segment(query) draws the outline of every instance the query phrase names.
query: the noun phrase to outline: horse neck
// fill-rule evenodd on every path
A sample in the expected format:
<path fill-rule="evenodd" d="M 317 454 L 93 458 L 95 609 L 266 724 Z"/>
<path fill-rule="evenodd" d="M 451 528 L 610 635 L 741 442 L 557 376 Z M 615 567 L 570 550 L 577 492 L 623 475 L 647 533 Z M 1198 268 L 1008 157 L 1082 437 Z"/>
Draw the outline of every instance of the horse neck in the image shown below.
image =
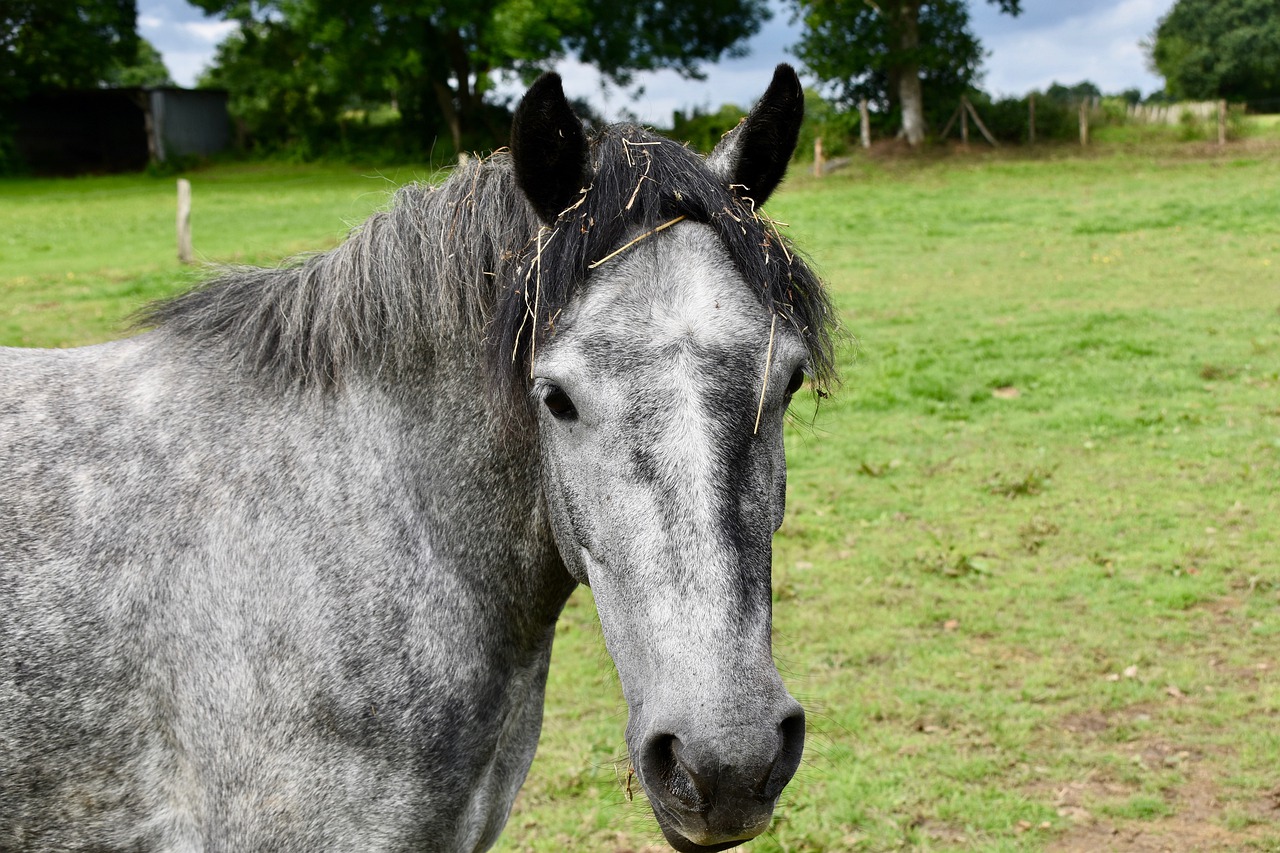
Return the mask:
<path fill-rule="evenodd" d="M 389 401 L 404 438 L 397 455 L 433 544 L 433 554 L 465 584 L 484 584 L 487 599 L 508 612 L 512 628 L 541 637 L 554 621 L 575 585 L 561 562 L 552 537 L 541 490 L 541 470 L 534 430 L 511 417 L 507 403 L 484 391 L 491 380 L 482 357 L 472 353 L 449 355 L 434 353 L 426 369 L 380 378 L 378 395 Z"/>

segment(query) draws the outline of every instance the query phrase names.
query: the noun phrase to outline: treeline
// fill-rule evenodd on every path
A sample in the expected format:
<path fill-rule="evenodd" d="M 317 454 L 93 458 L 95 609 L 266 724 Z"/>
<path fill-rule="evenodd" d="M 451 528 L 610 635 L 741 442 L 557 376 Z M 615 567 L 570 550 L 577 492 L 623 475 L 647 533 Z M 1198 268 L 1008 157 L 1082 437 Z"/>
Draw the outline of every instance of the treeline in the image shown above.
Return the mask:
<path fill-rule="evenodd" d="M 293 156 L 429 152 L 444 157 L 503 144 L 512 106 L 494 95 L 496 78 L 529 80 L 562 58 L 571 57 L 596 67 L 609 82 L 625 88 L 639 71 L 668 67 L 693 78 L 705 64 L 738 54 L 773 11 L 767 0 L 711 0 L 695 4 L 656 4 L 648 0 L 568 0 L 530 5 L 526 0 L 449 0 L 434 5 L 402 0 L 190 0 L 210 13 L 238 21 L 239 29 L 224 42 L 202 84 L 226 88 L 246 146 L 258 152 L 283 151 Z M 1022 98 L 994 98 L 979 91 L 984 50 L 971 25 L 971 9 L 979 0 L 880 0 L 876 3 L 788 0 L 788 10 L 801 24 L 800 38 L 789 50 L 822 94 L 811 96 L 806 139 L 822 134 L 837 150 L 858 135 L 858 103 L 869 102 L 873 137 L 902 139 L 913 146 L 938 135 L 965 95 L 998 141 L 1017 142 L 1030 139 L 1030 98 L 1035 97 L 1037 140 L 1073 139 L 1078 132 L 1077 106 L 1083 98 L 1096 102 L 1099 122 L 1118 122 L 1124 106 L 1142 99 L 1136 90 L 1104 96 L 1094 84 L 1058 85 Z M 1167 87 L 1154 98 L 1257 98 L 1275 90 L 1280 53 L 1280 7 L 1273 0 L 1178 0 L 1142 45 L 1150 60 L 1167 78 Z M 673 116 L 671 134 L 705 151 L 736 121 L 742 110 L 726 106 L 709 115 L 695 111 Z M 1022 0 L 982 0 L 1015 18 L 1024 10 Z M 583 117 L 598 122 L 587 104 L 579 104 Z"/>
<path fill-rule="evenodd" d="M 1145 126 L 1134 138 L 1211 139 L 1216 135 L 1216 123 L 1180 109 L 1179 103 L 1162 90 L 1144 97 L 1138 88 L 1107 94 L 1089 80 L 1072 85 L 1054 83 L 1044 90 L 1017 97 L 995 97 L 974 88 L 963 94 L 999 144 L 1078 142 L 1081 103 L 1087 108 L 1091 128 L 1095 130 L 1146 123 L 1132 119 L 1133 106 L 1169 107 L 1176 118 L 1176 125 Z M 860 146 L 861 120 L 860 109 L 846 109 L 813 90 L 806 90 L 806 117 L 795 156 L 798 161 L 812 158 L 815 139 L 821 138 L 826 156 L 843 156 Z M 665 133 L 700 150 L 708 150 L 746 114 L 744 106 L 727 104 L 713 110 L 677 111 Z M 958 118 L 959 98 L 949 102 L 935 101 L 925 112 L 924 142 L 938 144 L 942 132 L 948 129 L 947 140 L 959 140 Z M 903 142 L 899 118 L 891 113 L 868 109 L 872 144 Z M 1231 136 L 1242 132 L 1242 104 L 1230 106 L 1229 127 Z M 983 143 L 976 127 L 970 127 L 971 143 Z M 1034 101 L 1035 139 L 1030 131 Z"/>
<path fill-rule="evenodd" d="M 629 86 L 636 73 L 665 68 L 693 78 L 702 66 L 744 53 L 746 42 L 772 14 L 768 0 L 702 0 L 697 3 L 654 3 L 649 0 L 484 0 L 437 0 L 189 0 L 195 7 L 238 25 L 219 46 L 213 64 L 198 85 L 225 89 L 244 149 L 256 153 L 282 152 L 302 158 L 386 147 L 399 158 L 491 148 L 506 140 L 510 107 L 494 94 L 499 79 L 529 81 L 567 57 L 589 64 L 617 86 Z M 0 169 L 5 168 L 6 117 L 19 100 L 53 90 L 103 87 L 120 82 L 115 67 L 137 63 L 142 42 L 137 33 L 137 0 L 8 0 L 0 4 Z"/>
<path fill-rule="evenodd" d="M 649 0 L 560 0 L 531 3 L 526 0 L 446 0 L 432 4 L 407 0 L 191 0 L 205 10 L 240 24 L 219 48 L 215 62 L 200 84 L 225 88 L 247 144 L 262 151 L 281 147 L 305 155 L 364 146 L 380 138 L 401 152 L 484 150 L 506 140 L 511 107 L 494 93 L 497 79 L 530 81 L 562 59 L 573 58 L 591 65 L 615 85 L 626 86 L 637 72 L 664 68 L 695 77 L 701 65 L 741 53 L 746 41 L 771 14 L 767 0 L 704 0 L 698 3 L 654 3 Z"/>
<path fill-rule="evenodd" d="M 694 79 L 706 65 L 746 52 L 747 41 L 776 10 L 770 0 L 703 0 L 697 3 L 655 3 L 650 0 L 438 0 L 188 0 L 208 14 L 236 24 L 198 85 L 226 89 L 243 151 L 307 159 L 319 156 L 452 158 L 459 152 L 490 149 L 506 141 L 512 105 L 497 94 L 497 81 L 526 82 L 569 57 L 592 66 L 624 92 L 639 72 L 665 68 Z M 787 0 L 787 10 L 801 25 L 799 41 L 788 49 L 819 92 L 811 96 L 806 142 L 818 135 L 838 147 L 857 137 L 859 104 L 867 102 L 875 135 L 917 145 L 938 134 L 966 96 L 999 141 L 1014 142 L 1030 138 L 1029 98 L 992 98 L 979 91 L 984 50 L 971 25 L 972 0 L 845 2 L 841 0 Z M 136 32 L 137 0 L 8 0 L 0 4 L 0 172 L 6 168 L 5 105 L 46 89 L 163 83 L 168 77 L 155 52 Z M 1142 46 L 1167 81 L 1162 97 L 1280 103 L 1280 5 L 1276 0 L 1177 0 Z M 1075 106 L 1085 97 L 1099 102 L 1104 120 L 1118 106 L 1140 98 L 1136 90 L 1105 97 L 1090 83 L 1036 92 L 1036 139 L 1068 139 L 1077 132 Z M 673 116 L 673 134 L 705 149 L 736 121 L 741 110 L 725 107 L 713 113 L 691 112 Z M 1022 14 L 1022 0 L 984 0 L 1010 17 Z M 586 104 L 579 105 L 584 118 L 599 121 Z"/>

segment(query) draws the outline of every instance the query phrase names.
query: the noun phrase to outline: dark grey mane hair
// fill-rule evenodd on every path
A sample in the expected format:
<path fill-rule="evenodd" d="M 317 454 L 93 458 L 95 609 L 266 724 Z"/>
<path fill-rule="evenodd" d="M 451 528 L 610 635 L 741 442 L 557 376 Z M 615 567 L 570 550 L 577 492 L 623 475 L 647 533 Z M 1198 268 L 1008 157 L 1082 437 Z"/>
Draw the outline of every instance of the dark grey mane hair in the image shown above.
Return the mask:
<path fill-rule="evenodd" d="M 522 195 L 506 152 L 459 166 L 440 187 L 413 185 L 398 190 L 390 208 L 371 217 L 338 248 L 305 258 L 299 265 L 276 269 L 232 269 L 195 290 L 150 307 L 139 320 L 221 353 L 265 378 L 284 384 L 329 388 L 341 383 L 350 370 L 406 370 L 432 360 L 444 341 L 483 340 L 487 346 L 496 391 L 523 396 L 532 340 L 554 334 L 554 320 L 593 273 L 592 266 L 631 240 L 679 217 L 711 226 L 764 306 L 798 330 L 810 352 L 810 374 L 819 392 L 832 380 L 834 312 L 820 281 L 752 201 L 724 184 L 700 157 L 679 144 L 629 125 L 606 127 L 591 143 L 592 181 L 577 202 L 561 214 L 552 228 L 545 227 Z"/>
<path fill-rule="evenodd" d="M 642 238 L 678 218 L 709 225 L 723 243 L 741 275 L 755 290 L 763 305 L 798 330 L 810 354 L 809 370 L 816 389 L 823 393 L 834 377 L 834 312 L 822 284 L 771 220 L 755 209 L 755 202 L 717 177 L 702 158 L 680 144 L 627 124 L 605 127 L 591 142 L 591 184 L 576 203 L 561 213 L 552 228 L 542 230 L 524 248 L 514 279 L 506 283 L 491 337 L 497 346 L 497 380 L 517 383 L 519 374 L 511 373 L 512 363 L 527 376 L 530 341 L 535 333 L 539 341 L 554 332 L 554 319 L 591 275 L 593 266 L 636 237 Z M 536 318 L 530 316 L 533 303 L 538 306 Z M 537 297 L 529 292 L 540 281 Z"/>
<path fill-rule="evenodd" d="M 380 372 L 410 368 L 432 358 L 445 342 L 482 336 L 493 315 L 498 282 L 510 278 L 519 248 L 538 230 L 538 218 L 520 196 L 505 155 L 496 155 L 486 161 L 473 160 L 458 167 L 441 186 L 411 184 L 398 190 L 388 210 L 374 214 L 335 249 L 303 258 L 299 264 L 275 269 L 233 268 L 192 291 L 155 304 L 139 315 L 139 325 L 154 325 L 203 346 L 217 348 L 253 372 L 286 385 L 333 387 L 357 367 Z"/>

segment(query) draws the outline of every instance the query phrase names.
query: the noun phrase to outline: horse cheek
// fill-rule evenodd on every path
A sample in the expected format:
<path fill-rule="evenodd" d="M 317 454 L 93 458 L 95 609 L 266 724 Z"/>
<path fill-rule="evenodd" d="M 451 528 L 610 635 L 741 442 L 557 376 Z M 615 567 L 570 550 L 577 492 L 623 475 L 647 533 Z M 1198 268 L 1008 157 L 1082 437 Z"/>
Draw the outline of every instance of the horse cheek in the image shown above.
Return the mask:
<path fill-rule="evenodd" d="M 772 495 L 773 501 L 771 521 L 771 530 L 775 533 L 780 529 L 784 521 L 786 504 L 787 467 L 784 444 L 781 434 L 776 439 L 776 446 L 770 449 L 770 471 L 772 482 Z"/>
<path fill-rule="evenodd" d="M 544 464 L 544 478 L 543 491 L 550 521 L 552 535 L 564 566 L 577 582 L 590 586 L 591 582 L 583 554 L 589 547 L 592 531 L 581 487 L 565 477 L 554 460 L 548 460 L 548 464 Z"/>

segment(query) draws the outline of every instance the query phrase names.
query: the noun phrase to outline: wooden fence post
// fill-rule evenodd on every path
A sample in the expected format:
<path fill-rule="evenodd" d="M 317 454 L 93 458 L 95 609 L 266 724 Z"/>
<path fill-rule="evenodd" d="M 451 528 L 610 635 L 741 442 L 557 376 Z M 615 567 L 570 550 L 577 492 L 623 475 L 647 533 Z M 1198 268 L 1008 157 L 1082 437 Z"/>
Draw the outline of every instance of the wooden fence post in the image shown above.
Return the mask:
<path fill-rule="evenodd" d="M 972 117 L 979 130 L 993 147 L 999 147 L 997 141 L 982 121 L 978 113 L 966 96 L 962 96 L 962 109 L 965 109 Z"/>
<path fill-rule="evenodd" d="M 1079 126 L 1080 144 L 1087 147 L 1089 130 L 1088 125 L 1088 116 L 1089 108 L 1086 100 L 1081 100 L 1079 107 Z"/>
<path fill-rule="evenodd" d="M 821 177 L 823 173 L 824 157 L 822 139 L 821 137 L 815 137 L 814 146 L 814 177 Z"/>
<path fill-rule="evenodd" d="M 1035 106 L 1035 93 L 1034 91 L 1029 94 L 1029 144 L 1035 145 L 1036 139 Z"/>
<path fill-rule="evenodd" d="M 862 98 L 860 104 L 860 118 L 861 144 L 864 149 L 868 149 L 871 143 L 870 134 L 869 115 L 868 102 L 866 98 Z"/>
<path fill-rule="evenodd" d="M 966 109 L 966 100 L 963 95 L 961 98 L 960 113 L 961 140 L 963 146 L 967 147 L 969 143 L 968 113 Z"/>
<path fill-rule="evenodd" d="M 178 200 L 176 225 L 177 223 L 178 260 L 182 263 L 187 264 L 193 263 L 193 255 L 190 225 L 191 203 L 191 186 L 189 181 L 185 179 L 177 179 L 177 192 Z"/>
<path fill-rule="evenodd" d="M 1226 129 L 1227 105 L 1225 99 L 1220 99 L 1218 103 L 1218 146 L 1225 146 L 1226 142 Z"/>

